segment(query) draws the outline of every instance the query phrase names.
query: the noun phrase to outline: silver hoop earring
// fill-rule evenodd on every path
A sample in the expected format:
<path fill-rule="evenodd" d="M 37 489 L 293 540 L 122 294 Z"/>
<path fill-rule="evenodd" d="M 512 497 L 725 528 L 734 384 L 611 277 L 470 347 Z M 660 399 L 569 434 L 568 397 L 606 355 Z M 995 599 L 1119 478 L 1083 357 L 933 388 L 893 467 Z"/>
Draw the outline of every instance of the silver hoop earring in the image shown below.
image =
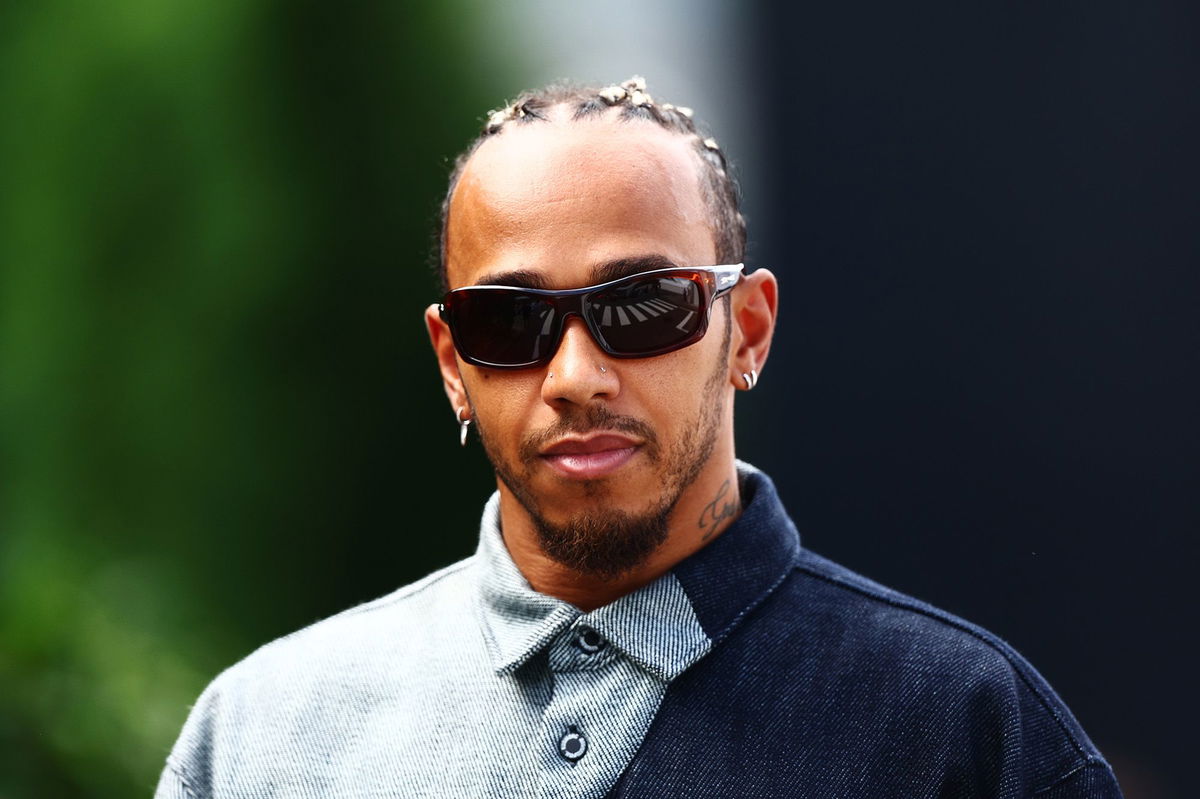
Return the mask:
<path fill-rule="evenodd" d="M 742 377 L 745 383 L 747 391 L 752 390 L 757 383 L 758 377 L 756 370 L 751 369 L 749 373 L 742 373 Z"/>
<path fill-rule="evenodd" d="M 465 418 L 463 418 L 463 412 L 467 410 L 466 408 L 460 408 L 456 413 L 456 417 L 460 425 L 460 445 L 466 447 L 468 432 L 468 428 L 472 420 L 469 415 Z"/>

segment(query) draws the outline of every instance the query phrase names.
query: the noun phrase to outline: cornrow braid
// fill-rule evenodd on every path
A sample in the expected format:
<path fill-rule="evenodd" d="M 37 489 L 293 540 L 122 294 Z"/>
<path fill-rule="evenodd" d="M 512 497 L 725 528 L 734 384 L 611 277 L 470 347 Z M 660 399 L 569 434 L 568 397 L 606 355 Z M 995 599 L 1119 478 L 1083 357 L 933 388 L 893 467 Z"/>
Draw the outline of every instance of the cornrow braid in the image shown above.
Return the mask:
<path fill-rule="evenodd" d="M 446 253 L 450 202 L 466 164 L 482 143 L 511 126 L 520 126 L 548 120 L 550 108 L 563 105 L 572 110 L 572 120 L 579 120 L 605 113 L 610 108 L 618 107 L 622 120 L 639 119 L 655 123 L 673 132 L 694 139 L 696 153 L 704 166 L 701 190 L 709 213 L 718 263 L 738 263 L 744 259 L 746 240 L 746 225 L 740 210 L 740 190 L 724 154 L 715 139 L 702 135 L 696 126 L 692 108 L 657 102 L 647 93 L 645 80 L 637 75 L 623 82 L 605 87 L 579 86 L 567 82 L 554 83 L 537 90 L 523 92 L 507 106 L 489 113 L 480 134 L 455 160 L 449 179 L 449 185 L 441 206 L 438 248 L 438 273 L 443 292 L 448 289 Z"/>

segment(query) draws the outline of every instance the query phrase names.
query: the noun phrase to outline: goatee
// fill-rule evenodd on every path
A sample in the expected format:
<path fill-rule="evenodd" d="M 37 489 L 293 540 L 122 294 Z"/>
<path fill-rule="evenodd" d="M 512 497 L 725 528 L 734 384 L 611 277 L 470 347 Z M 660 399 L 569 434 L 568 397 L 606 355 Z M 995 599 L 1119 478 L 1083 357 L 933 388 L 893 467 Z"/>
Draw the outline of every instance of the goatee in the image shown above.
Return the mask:
<path fill-rule="evenodd" d="M 616 414 L 601 402 L 577 407 L 575 412 L 564 414 L 551 427 L 523 439 L 518 450 L 519 466 L 506 461 L 484 425 L 477 425 L 481 440 L 497 474 L 530 516 L 543 551 L 559 564 L 588 577 L 611 580 L 642 565 L 668 538 L 670 516 L 684 491 L 697 479 L 715 449 L 721 428 L 731 327 L 727 313 L 721 353 L 702 390 L 699 419 L 665 453 L 654 430 L 648 424 L 636 418 Z M 605 479 L 583 482 L 584 492 L 591 501 L 562 523 L 547 519 L 530 487 L 535 469 L 544 468 L 538 453 L 544 444 L 569 434 L 583 435 L 600 430 L 629 433 L 643 443 L 637 457 L 645 457 L 655 471 L 661 485 L 658 504 L 636 513 L 603 506 L 611 488 Z"/>

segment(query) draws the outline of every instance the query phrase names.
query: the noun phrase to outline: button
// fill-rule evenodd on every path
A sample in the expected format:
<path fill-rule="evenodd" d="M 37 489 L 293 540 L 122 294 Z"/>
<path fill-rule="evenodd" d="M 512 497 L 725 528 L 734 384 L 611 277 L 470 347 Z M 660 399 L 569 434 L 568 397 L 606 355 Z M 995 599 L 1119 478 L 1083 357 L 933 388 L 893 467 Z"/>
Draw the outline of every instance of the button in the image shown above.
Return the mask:
<path fill-rule="evenodd" d="M 570 726 L 567 733 L 560 739 L 559 746 L 560 755 L 565 759 L 572 762 L 577 761 L 584 756 L 587 750 L 587 740 L 580 734 L 575 726 Z"/>
<path fill-rule="evenodd" d="M 589 628 L 582 628 L 577 636 L 575 641 L 578 647 L 586 653 L 591 654 L 597 653 L 603 649 L 605 645 L 605 641 L 596 631 Z"/>

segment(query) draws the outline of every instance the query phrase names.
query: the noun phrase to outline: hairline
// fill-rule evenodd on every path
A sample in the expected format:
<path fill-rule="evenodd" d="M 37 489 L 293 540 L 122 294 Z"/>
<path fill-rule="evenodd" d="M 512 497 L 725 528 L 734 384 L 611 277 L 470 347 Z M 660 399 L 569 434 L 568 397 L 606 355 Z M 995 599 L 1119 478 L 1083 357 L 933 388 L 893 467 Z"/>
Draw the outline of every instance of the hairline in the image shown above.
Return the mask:
<path fill-rule="evenodd" d="M 706 212 L 707 222 L 717 262 L 742 261 L 743 257 L 730 257 L 726 250 L 739 250 L 738 241 L 727 242 L 725 238 L 737 238 L 727 233 L 722 235 L 721 229 L 726 210 L 714 182 L 713 169 L 695 147 L 687 147 L 697 166 L 697 186 Z M 457 157 L 451 172 L 449 187 L 443 200 L 438 243 L 438 280 L 442 292 L 449 290 L 448 262 L 450 214 L 454 196 L 469 163 L 479 149 L 494 137 L 504 135 L 507 126 L 498 131 L 480 136 L 462 153 Z M 631 113 L 629 106 L 608 106 L 601 113 L 589 112 L 580 106 L 566 116 L 559 115 L 555 120 L 540 115 L 528 117 L 512 125 L 517 129 L 537 121 L 560 125 L 591 121 L 637 122 L 647 124 L 674 137 L 687 136 L 683 131 L 674 130 L 636 113 Z M 578 96 L 569 94 L 541 108 L 539 112 L 565 107 L 569 109 Z M 611 108 L 620 108 L 615 117 L 607 112 Z"/>

